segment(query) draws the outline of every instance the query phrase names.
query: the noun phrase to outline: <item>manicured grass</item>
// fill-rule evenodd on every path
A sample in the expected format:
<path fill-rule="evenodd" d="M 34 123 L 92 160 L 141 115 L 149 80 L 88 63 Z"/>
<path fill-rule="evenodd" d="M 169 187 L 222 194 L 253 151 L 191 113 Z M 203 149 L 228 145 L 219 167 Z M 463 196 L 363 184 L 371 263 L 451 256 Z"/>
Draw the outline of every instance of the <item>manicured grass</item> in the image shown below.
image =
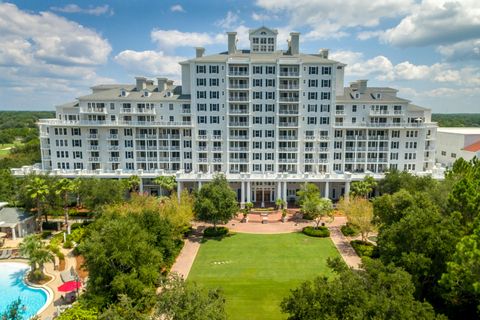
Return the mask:
<path fill-rule="evenodd" d="M 304 280 L 310 280 L 319 275 L 331 274 L 325 262 L 328 257 L 340 257 L 338 252 L 329 238 L 312 238 L 300 233 L 262 235 L 252 234 L 237 234 L 218 240 L 208 240 L 202 244 L 191 270 L 188 279 L 206 287 L 222 287 L 226 296 L 229 319 L 285 319 L 287 315 L 281 314 L 279 305 L 282 299 L 288 295 L 290 290 L 296 287 Z"/>

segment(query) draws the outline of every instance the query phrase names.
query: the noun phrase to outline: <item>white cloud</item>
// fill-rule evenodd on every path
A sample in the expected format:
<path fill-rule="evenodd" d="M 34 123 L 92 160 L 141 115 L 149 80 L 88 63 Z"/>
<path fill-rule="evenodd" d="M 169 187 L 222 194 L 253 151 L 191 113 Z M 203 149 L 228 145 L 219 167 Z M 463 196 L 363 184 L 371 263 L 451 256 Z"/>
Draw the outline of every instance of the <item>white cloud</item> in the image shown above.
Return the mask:
<path fill-rule="evenodd" d="M 475 39 L 473 40 L 469 40 L 463 41 L 450 45 L 443 45 L 438 47 L 437 50 L 443 57 L 450 61 L 465 60 L 469 60 L 480 59 L 480 39 Z"/>
<path fill-rule="evenodd" d="M 452 65 L 447 63 L 435 63 L 431 65 L 417 65 L 408 61 L 404 61 L 394 65 L 386 56 L 377 56 L 369 59 L 365 59 L 362 53 L 351 51 L 337 51 L 330 54 L 330 58 L 347 64 L 346 71 L 346 75 L 352 77 L 361 77 L 366 78 L 371 77 L 377 80 L 384 81 L 410 81 L 421 80 L 425 82 L 440 83 L 450 83 L 453 85 L 459 85 L 469 87 L 480 86 L 480 68 L 474 67 L 466 67 L 456 68 Z"/>
<path fill-rule="evenodd" d="M 114 59 L 118 63 L 131 73 L 138 75 L 139 74 L 149 76 L 169 76 L 179 80 L 181 70 L 179 62 L 188 58 L 177 56 L 170 56 L 166 55 L 162 52 L 152 51 L 141 51 L 141 52 L 129 50 L 126 50 L 119 53 Z"/>
<path fill-rule="evenodd" d="M 171 12 L 185 12 L 184 8 L 179 4 L 177 4 L 170 7 Z"/>
<path fill-rule="evenodd" d="M 255 21 L 263 22 L 273 20 L 277 20 L 279 17 L 277 15 L 270 13 L 259 13 L 253 12 L 251 16 L 251 18 Z"/>
<path fill-rule="evenodd" d="M 461 41 L 480 37 L 480 1 L 476 0 L 464 0 L 460 1 L 442 0 L 423 0 L 421 4 L 414 7 L 410 14 L 403 18 L 399 24 L 393 28 L 386 30 L 384 34 L 380 36 L 383 41 L 401 47 L 435 45 L 455 43 Z"/>
<path fill-rule="evenodd" d="M 243 23 L 238 15 L 231 11 L 228 11 L 226 17 L 215 22 L 215 25 L 223 29 L 231 29 Z"/>
<path fill-rule="evenodd" d="M 114 14 L 113 9 L 110 8 L 109 5 L 105 5 L 94 7 L 91 6 L 87 8 L 82 8 L 79 6 L 75 4 L 68 4 L 62 7 L 56 7 L 56 6 L 49 8 L 53 11 L 55 11 L 65 13 L 79 13 L 93 15 L 97 16 L 104 15 L 112 15 Z"/>
<path fill-rule="evenodd" d="M 292 29 L 299 27 L 306 26 L 312 30 L 307 35 L 307 39 L 314 40 L 342 36 L 346 34 L 346 29 L 356 27 L 372 27 L 377 26 L 382 18 L 391 18 L 400 16 L 409 12 L 410 7 L 414 4 L 413 0 L 385 0 L 381 1 L 361 0 L 332 0 L 328 1 L 320 0 L 257 0 L 256 5 L 270 13 L 286 15 L 289 20 L 289 27 Z"/>
<path fill-rule="evenodd" d="M 158 47 L 163 50 L 170 51 L 180 47 L 193 47 L 204 46 L 213 44 L 223 42 L 226 36 L 222 34 L 214 34 L 194 32 L 183 32 L 176 30 L 168 30 L 154 29 L 151 33 L 151 38 L 153 42 L 157 43 Z"/>

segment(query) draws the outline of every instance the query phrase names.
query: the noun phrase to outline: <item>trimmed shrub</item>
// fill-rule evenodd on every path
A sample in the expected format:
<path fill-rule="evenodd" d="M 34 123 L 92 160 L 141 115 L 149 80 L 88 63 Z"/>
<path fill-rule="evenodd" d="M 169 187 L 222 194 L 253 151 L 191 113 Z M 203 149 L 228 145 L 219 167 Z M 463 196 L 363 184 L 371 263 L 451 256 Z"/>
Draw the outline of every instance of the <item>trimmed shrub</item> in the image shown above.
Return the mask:
<path fill-rule="evenodd" d="M 369 242 L 364 242 L 360 240 L 354 240 L 350 242 L 350 243 L 354 249 L 357 254 L 361 257 L 365 256 L 367 257 L 374 258 L 378 258 L 378 251 L 377 247 L 373 244 Z"/>
<path fill-rule="evenodd" d="M 63 248 L 68 249 L 69 249 L 73 248 L 73 244 L 71 240 L 69 239 L 68 238 L 66 242 L 64 242 L 63 247 Z"/>
<path fill-rule="evenodd" d="M 330 235 L 330 233 L 327 227 L 321 226 L 317 229 L 311 226 L 308 226 L 303 228 L 302 232 L 307 235 L 313 237 L 329 237 Z"/>
<path fill-rule="evenodd" d="M 52 235 L 52 231 L 50 230 L 45 230 L 47 231 L 43 231 L 41 234 L 41 238 L 43 239 L 46 239 L 50 237 Z"/>
<path fill-rule="evenodd" d="M 229 229 L 225 227 L 217 227 L 216 229 L 213 227 L 207 227 L 204 231 L 203 235 L 205 236 L 203 237 L 223 237 L 229 234 Z"/>
<path fill-rule="evenodd" d="M 352 223 L 347 222 L 347 224 L 341 227 L 341 231 L 344 236 L 357 236 L 359 233 L 359 231 L 356 225 L 350 224 Z"/>

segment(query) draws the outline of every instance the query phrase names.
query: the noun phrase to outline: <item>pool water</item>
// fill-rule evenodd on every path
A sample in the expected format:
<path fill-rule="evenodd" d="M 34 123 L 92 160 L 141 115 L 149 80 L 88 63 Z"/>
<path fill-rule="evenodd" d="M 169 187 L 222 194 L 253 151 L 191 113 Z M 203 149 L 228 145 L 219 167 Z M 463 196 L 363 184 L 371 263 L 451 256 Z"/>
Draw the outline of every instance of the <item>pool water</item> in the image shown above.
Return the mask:
<path fill-rule="evenodd" d="M 18 298 L 20 298 L 25 311 L 23 315 L 24 319 L 28 319 L 33 316 L 46 304 L 48 296 L 47 292 L 45 290 L 27 286 L 23 280 L 25 273 L 29 270 L 29 266 L 25 263 L 13 262 L 2 262 L 0 265 L 0 315 L 4 312 L 11 303 Z"/>

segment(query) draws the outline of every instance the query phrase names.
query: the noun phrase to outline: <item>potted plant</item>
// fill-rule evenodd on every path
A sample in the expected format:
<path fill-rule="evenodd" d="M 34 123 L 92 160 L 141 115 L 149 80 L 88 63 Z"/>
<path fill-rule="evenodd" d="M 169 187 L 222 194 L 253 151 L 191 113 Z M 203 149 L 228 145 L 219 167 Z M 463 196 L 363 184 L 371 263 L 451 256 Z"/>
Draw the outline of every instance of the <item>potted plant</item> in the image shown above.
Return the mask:
<path fill-rule="evenodd" d="M 287 214 L 287 210 L 288 209 L 284 208 L 282 210 L 282 222 L 286 222 L 287 218 L 286 220 Z"/>
<path fill-rule="evenodd" d="M 245 205 L 244 209 L 242 209 L 243 217 L 242 222 L 246 223 L 247 221 L 248 223 L 248 216 L 250 213 L 253 207 L 253 203 L 249 202 L 248 201 Z"/>
<path fill-rule="evenodd" d="M 281 210 L 284 206 L 285 205 L 285 201 L 283 199 L 279 198 L 277 200 L 276 198 L 275 205 L 277 206 L 277 210 Z"/>

